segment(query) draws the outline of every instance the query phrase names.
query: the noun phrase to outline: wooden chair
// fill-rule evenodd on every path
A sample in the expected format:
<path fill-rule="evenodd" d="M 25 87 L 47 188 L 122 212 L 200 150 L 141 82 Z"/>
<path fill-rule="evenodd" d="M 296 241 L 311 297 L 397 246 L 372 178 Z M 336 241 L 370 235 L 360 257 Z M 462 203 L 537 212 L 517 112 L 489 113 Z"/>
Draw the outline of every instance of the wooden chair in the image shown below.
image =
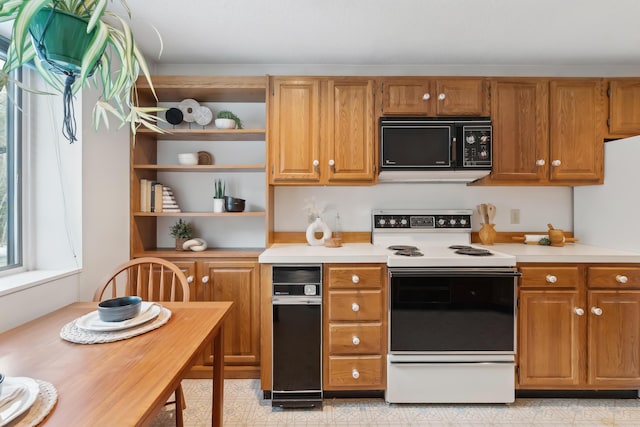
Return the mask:
<path fill-rule="evenodd" d="M 190 295 L 189 283 L 185 275 L 175 264 L 163 259 L 151 257 L 144 257 L 131 260 L 119 266 L 95 292 L 93 300 L 97 302 L 114 297 L 136 295 L 141 297 L 146 301 L 160 302 L 165 301 L 189 301 Z M 179 384 L 175 391 L 175 400 L 166 403 L 176 405 L 176 426 L 183 427 L 183 411 L 186 405 L 182 387 Z"/>

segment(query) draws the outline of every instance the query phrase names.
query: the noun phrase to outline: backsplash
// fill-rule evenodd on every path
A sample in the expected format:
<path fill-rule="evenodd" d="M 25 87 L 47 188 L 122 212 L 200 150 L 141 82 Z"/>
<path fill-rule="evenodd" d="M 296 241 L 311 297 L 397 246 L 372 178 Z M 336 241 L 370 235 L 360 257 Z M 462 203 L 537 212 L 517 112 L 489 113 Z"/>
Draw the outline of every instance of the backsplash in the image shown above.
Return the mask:
<path fill-rule="evenodd" d="M 474 232 L 480 229 L 480 217 L 475 208 L 479 203 L 493 203 L 497 209 L 495 221 L 497 231 L 546 231 L 548 223 L 565 230 L 573 230 L 573 189 L 569 187 L 472 187 L 460 184 L 379 184 L 374 186 L 350 187 L 275 187 L 275 231 L 288 232 L 305 230 L 308 224 L 304 206 L 312 197 L 320 208 L 324 207 L 322 217 L 331 228 L 334 224 L 337 211 L 340 215 L 342 231 L 371 231 L 371 210 L 376 209 L 475 209 L 472 221 Z M 520 224 L 511 224 L 511 209 L 520 209 Z"/>

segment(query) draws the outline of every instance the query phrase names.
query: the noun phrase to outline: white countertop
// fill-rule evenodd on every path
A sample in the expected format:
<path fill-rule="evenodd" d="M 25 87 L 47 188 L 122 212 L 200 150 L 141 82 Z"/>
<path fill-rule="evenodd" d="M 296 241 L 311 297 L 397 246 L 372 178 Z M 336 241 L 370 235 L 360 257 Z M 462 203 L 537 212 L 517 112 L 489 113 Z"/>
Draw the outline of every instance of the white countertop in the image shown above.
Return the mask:
<path fill-rule="evenodd" d="M 534 244 L 514 243 L 503 243 L 490 246 L 482 246 L 488 249 L 515 255 L 518 263 L 529 262 L 538 262 L 551 263 L 555 262 L 580 263 L 640 263 L 640 253 L 598 247 L 575 243 L 566 244 L 562 247 L 546 246 Z"/>
<path fill-rule="evenodd" d="M 342 246 L 335 248 L 320 246 L 312 246 L 305 244 L 275 244 L 264 251 L 259 257 L 259 263 L 373 263 L 387 263 L 388 251 L 384 248 L 367 243 L 347 243 Z"/>
<path fill-rule="evenodd" d="M 598 247 L 574 243 L 567 244 L 562 247 L 557 247 L 516 243 L 509 243 L 484 246 L 488 249 L 516 256 L 517 263 L 532 262 L 551 263 L 555 262 L 580 263 L 640 263 L 640 253 Z M 263 252 L 259 257 L 259 263 L 387 263 L 388 251 L 384 248 L 367 243 L 349 243 L 337 248 L 332 248 L 321 246 L 313 246 L 297 243 L 299 244 L 275 244 Z"/>

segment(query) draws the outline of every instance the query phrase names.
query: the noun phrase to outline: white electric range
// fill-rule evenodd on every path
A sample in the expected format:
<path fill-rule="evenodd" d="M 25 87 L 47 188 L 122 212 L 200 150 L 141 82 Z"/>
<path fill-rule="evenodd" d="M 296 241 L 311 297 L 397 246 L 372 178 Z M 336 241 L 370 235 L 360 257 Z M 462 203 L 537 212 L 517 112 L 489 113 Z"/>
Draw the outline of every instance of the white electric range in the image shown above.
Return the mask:
<path fill-rule="evenodd" d="M 472 210 L 377 210 L 372 213 L 372 244 L 388 248 L 388 339 L 386 400 L 391 403 L 509 403 L 515 400 L 514 376 L 516 345 L 516 287 L 518 274 L 515 257 L 471 244 Z"/>

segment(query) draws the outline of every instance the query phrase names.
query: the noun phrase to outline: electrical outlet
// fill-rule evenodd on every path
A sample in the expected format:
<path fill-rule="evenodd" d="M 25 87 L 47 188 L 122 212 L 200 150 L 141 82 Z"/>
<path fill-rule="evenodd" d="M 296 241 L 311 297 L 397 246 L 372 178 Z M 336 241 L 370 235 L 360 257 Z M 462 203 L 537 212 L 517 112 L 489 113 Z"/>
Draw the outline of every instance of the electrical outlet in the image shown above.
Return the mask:
<path fill-rule="evenodd" d="M 520 209 L 511 209 L 510 212 L 510 223 L 513 224 L 520 224 Z"/>

